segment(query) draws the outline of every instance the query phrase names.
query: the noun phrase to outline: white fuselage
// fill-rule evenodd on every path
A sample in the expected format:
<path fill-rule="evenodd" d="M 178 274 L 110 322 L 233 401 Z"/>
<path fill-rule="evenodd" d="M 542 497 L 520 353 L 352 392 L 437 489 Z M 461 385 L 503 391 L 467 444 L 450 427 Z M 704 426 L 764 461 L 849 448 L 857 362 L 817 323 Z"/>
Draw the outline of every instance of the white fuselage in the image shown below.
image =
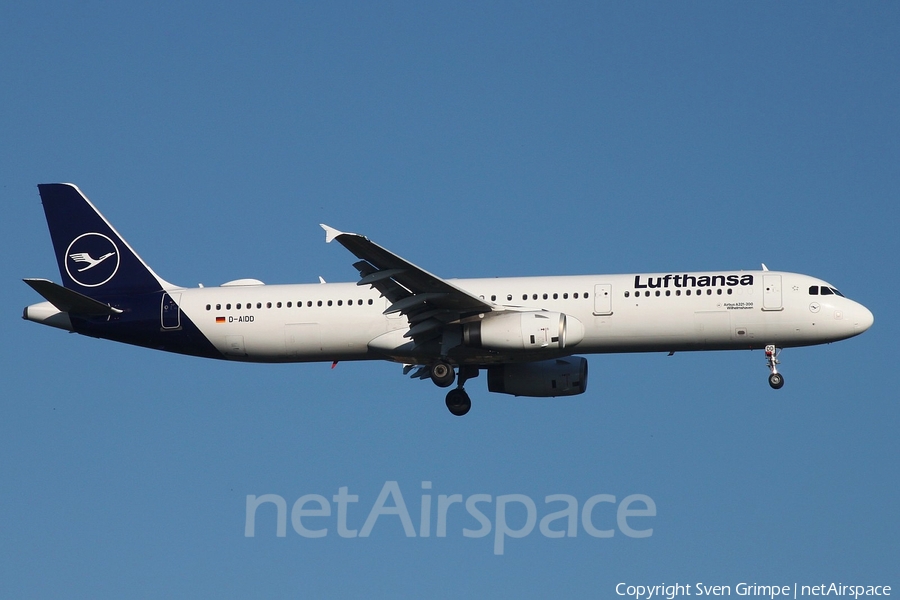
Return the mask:
<path fill-rule="evenodd" d="M 769 270 L 705 273 L 573 276 L 449 280 L 452 284 L 498 306 L 557 312 L 576 318 L 584 327 L 583 340 L 562 350 L 516 354 L 512 352 L 471 358 L 473 363 L 497 360 L 525 360 L 571 354 L 764 348 L 768 344 L 784 347 L 812 345 L 840 340 L 862 333 L 872 324 L 873 316 L 863 305 L 831 292 L 834 288 L 822 280 L 805 275 Z M 375 289 L 350 283 L 324 284 L 244 285 L 168 290 L 180 308 L 226 358 L 257 362 L 387 359 L 418 363 L 415 356 L 393 350 L 410 340 L 403 337 L 410 325 L 404 316 L 382 314 L 389 304 Z"/>

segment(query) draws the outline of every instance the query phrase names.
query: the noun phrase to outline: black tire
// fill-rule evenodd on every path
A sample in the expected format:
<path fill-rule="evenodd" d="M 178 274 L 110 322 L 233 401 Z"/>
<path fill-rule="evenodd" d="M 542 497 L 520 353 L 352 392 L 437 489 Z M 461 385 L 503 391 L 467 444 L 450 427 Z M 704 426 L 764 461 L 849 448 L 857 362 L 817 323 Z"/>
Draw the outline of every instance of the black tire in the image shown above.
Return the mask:
<path fill-rule="evenodd" d="M 439 387 L 445 388 L 450 386 L 454 383 L 456 375 L 453 368 L 450 364 L 443 362 L 438 362 L 431 366 L 430 375 L 433 382 Z"/>
<path fill-rule="evenodd" d="M 471 407 L 471 401 L 464 389 L 457 388 L 447 393 L 446 402 L 447 407 L 452 414 L 456 416 L 462 416 L 468 413 Z"/>
<path fill-rule="evenodd" d="M 780 389 L 784 384 L 784 380 L 783 376 L 779 373 L 771 373 L 768 379 L 770 385 L 774 389 Z"/>

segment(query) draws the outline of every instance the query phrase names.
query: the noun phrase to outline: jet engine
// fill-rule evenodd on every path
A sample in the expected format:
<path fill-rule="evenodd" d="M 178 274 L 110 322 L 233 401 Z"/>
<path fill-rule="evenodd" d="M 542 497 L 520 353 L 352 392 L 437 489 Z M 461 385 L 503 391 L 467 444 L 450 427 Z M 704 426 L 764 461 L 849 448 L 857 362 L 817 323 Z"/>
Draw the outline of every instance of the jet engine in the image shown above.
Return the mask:
<path fill-rule="evenodd" d="M 513 363 L 497 365 L 488 367 L 488 388 L 490 392 L 503 393 L 517 396 L 548 397 L 577 395 L 586 392 L 588 368 L 587 359 L 573 356 L 563 358 L 527 363 Z"/>
<path fill-rule="evenodd" d="M 562 313 L 538 311 L 506 312 L 488 315 L 479 321 L 465 323 L 463 327 L 463 343 L 468 347 L 498 350 L 549 349 L 561 349 L 578 344 L 584 338 L 584 325 L 577 319 Z"/>

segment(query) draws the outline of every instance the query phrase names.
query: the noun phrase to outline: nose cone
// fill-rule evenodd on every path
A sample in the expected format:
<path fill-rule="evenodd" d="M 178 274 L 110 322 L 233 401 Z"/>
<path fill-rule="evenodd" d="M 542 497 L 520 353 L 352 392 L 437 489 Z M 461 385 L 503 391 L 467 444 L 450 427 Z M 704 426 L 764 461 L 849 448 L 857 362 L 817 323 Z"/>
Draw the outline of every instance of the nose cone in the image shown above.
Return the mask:
<path fill-rule="evenodd" d="M 871 311 L 861 304 L 857 304 L 856 308 L 853 313 L 853 322 L 854 328 L 857 333 L 861 333 L 869 329 L 874 324 L 874 316 Z"/>

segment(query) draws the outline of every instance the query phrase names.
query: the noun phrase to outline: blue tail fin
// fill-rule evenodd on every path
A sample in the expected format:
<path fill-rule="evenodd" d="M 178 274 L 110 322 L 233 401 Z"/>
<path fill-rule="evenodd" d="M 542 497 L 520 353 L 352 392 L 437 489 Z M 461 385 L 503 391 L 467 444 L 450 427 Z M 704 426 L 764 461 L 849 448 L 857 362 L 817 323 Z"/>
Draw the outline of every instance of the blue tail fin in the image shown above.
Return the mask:
<path fill-rule="evenodd" d="M 140 258 L 75 185 L 62 183 L 38 185 L 64 287 L 77 291 L 90 297 L 152 293 L 171 286 L 157 276 Z"/>

